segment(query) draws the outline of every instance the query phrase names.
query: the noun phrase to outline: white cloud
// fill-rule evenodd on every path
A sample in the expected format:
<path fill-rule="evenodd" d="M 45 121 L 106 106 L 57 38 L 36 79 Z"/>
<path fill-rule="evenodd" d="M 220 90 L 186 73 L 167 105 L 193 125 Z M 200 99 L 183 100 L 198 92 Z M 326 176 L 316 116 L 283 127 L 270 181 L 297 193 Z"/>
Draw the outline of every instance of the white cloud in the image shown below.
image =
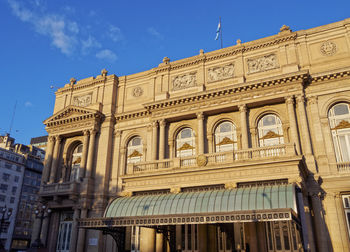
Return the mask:
<path fill-rule="evenodd" d="M 46 14 L 40 15 L 29 9 L 25 7 L 20 3 L 14 0 L 7 0 L 12 10 L 14 15 L 18 17 L 21 21 L 29 23 L 34 27 L 35 31 L 50 38 L 51 38 L 51 43 L 56 47 L 61 50 L 61 52 L 67 55 L 72 53 L 76 44 L 77 40 L 76 36 L 79 32 L 78 23 L 70 21 L 65 19 L 63 16 L 51 14 Z"/>
<path fill-rule="evenodd" d="M 91 48 L 101 48 L 101 44 L 92 36 L 91 35 L 85 40 L 81 40 L 81 42 L 82 54 L 85 55 L 89 53 Z"/>
<path fill-rule="evenodd" d="M 97 58 L 103 60 L 111 61 L 112 62 L 116 60 L 117 58 L 116 54 L 110 50 L 109 49 L 106 49 L 99 51 L 96 55 Z"/>
<path fill-rule="evenodd" d="M 157 38 L 158 39 L 163 40 L 164 38 L 164 36 L 160 33 L 153 27 L 149 27 L 147 30 L 148 33 L 153 36 Z"/>
<path fill-rule="evenodd" d="M 34 105 L 30 102 L 30 101 L 26 101 L 24 105 L 26 107 L 30 107 Z"/>
<path fill-rule="evenodd" d="M 121 41 L 123 38 L 123 34 L 122 36 L 121 30 L 120 28 L 116 26 L 110 25 L 108 33 L 109 37 L 115 42 Z"/>

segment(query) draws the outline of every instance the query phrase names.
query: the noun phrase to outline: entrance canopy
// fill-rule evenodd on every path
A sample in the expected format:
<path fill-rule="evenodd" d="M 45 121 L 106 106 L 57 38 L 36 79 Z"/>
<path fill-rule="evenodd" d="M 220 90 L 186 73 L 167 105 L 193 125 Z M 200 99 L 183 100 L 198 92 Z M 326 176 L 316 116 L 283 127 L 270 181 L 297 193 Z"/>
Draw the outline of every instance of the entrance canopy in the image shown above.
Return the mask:
<path fill-rule="evenodd" d="M 117 198 L 108 205 L 105 211 L 103 218 L 93 219 L 81 219 L 78 226 L 87 228 L 95 227 L 100 225 L 109 227 L 165 225 L 192 224 L 245 222 L 290 220 L 296 216 L 297 208 L 296 209 L 295 185 L 278 185 L 274 186 L 267 186 L 229 189 L 197 192 L 186 192 L 174 194 L 148 195 Z"/>

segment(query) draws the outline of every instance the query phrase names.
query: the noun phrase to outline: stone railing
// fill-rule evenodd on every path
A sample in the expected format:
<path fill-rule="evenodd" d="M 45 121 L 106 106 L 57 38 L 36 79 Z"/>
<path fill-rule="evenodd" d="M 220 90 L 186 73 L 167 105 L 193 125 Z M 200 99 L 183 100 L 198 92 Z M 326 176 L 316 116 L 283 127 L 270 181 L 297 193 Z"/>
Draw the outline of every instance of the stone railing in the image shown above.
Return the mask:
<path fill-rule="evenodd" d="M 80 185 L 78 182 L 74 181 L 72 182 L 67 182 L 57 183 L 42 185 L 40 190 L 40 194 L 42 195 L 49 194 L 71 194 L 78 193 L 79 185 Z"/>
<path fill-rule="evenodd" d="M 337 168 L 338 172 L 350 172 L 350 162 L 338 162 L 340 163 L 336 163 Z"/>
<path fill-rule="evenodd" d="M 253 148 L 245 150 L 239 150 L 235 151 L 225 152 L 210 153 L 197 156 L 182 157 L 178 158 L 149 162 L 144 162 L 128 164 L 127 169 L 128 174 L 144 173 L 153 172 L 164 170 L 183 168 L 219 165 L 225 163 L 232 163 L 241 161 L 262 159 L 269 158 L 279 157 L 284 156 L 292 156 L 296 155 L 295 148 L 293 144 L 284 144 L 282 145 L 278 145 L 265 147 Z"/>

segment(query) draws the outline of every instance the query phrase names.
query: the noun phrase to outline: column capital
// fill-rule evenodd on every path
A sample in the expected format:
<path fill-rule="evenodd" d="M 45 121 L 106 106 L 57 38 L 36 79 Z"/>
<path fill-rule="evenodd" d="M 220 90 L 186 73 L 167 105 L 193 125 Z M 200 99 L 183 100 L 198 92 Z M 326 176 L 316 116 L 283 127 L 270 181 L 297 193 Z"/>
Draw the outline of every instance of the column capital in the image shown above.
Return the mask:
<path fill-rule="evenodd" d="M 54 136 L 56 142 L 60 142 L 62 139 L 63 138 L 59 135 L 55 135 L 57 136 Z"/>
<path fill-rule="evenodd" d="M 242 112 L 247 112 L 247 108 L 246 104 L 240 104 L 242 105 L 238 105 L 239 111 Z"/>
<path fill-rule="evenodd" d="M 292 95 L 293 96 L 288 96 L 284 97 L 286 105 L 287 104 L 294 104 L 294 96 Z"/>
<path fill-rule="evenodd" d="M 54 142 L 55 140 L 55 136 L 48 136 L 48 142 Z"/>
<path fill-rule="evenodd" d="M 84 136 L 88 136 L 90 133 L 90 131 L 88 130 L 83 130 L 83 134 Z"/>
<path fill-rule="evenodd" d="M 95 129 L 90 129 L 89 131 L 90 135 L 95 135 L 97 132 L 97 130 Z"/>
<path fill-rule="evenodd" d="M 297 103 L 304 103 L 305 102 L 305 98 L 303 94 L 299 95 L 297 95 L 296 98 Z"/>
<path fill-rule="evenodd" d="M 121 130 L 115 130 L 114 135 L 114 137 L 120 137 L 121 135 Z"/>
<path fill-rule="evenodd" d="M 166 120 L 165 119 L 161 119 L 160 121 L 159 119 L 159 124 L 161 127 L 165 127 L 166 125 Z"/>
<path fill-rule="evenodd" d="M 204 113 L 202 112 L 198 112 L 196 113 L 197 119 L 202 120 L 204 119 Z"/>
<path fill-rule="evenodd" d="M 318 96 L 311 96 L 307 98 L 308 105 L 309 104 L 317 104 L 318 100 Z"/>
<path fill-rule="evenodd" d="M 157 128 L 158 126 L 158 122 L 156 121 L 154 121 L 151 123 L 153 128 Z"/>

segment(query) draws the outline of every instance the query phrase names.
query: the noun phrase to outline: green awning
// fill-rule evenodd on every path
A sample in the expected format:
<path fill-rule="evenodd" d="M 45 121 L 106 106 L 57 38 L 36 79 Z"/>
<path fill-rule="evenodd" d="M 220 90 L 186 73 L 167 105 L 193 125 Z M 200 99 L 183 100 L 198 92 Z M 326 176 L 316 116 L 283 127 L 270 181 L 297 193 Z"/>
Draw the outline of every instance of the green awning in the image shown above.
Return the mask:
<path fill-rule="evenodd" d="M 290 220 L 295 217 L 297 213 L 295 191 L 295 185 L 289 185 L 284 185 L 253 187 L 207 191 L 197 192 L 186 192 L 174 194 L 149 195 L 125 197 L 121 197 L 112 201 L 107 207 L 103 218 L 81 220 L 80 226 L 86 228 L 94 226 L 108 226 L 151 225 L 169 225 L 189 223 L 204 223 L 261 221 Z"/>

